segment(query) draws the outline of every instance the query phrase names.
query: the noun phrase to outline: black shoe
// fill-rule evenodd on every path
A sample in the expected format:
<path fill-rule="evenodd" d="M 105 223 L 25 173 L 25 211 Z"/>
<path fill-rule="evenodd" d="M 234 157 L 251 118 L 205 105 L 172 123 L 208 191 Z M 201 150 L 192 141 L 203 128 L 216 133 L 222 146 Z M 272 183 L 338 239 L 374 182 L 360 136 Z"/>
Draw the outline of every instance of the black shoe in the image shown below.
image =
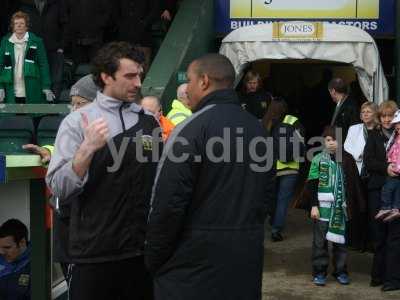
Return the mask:
<path fill-rule="evenodd" d="M 390 284 L 384 284 L 381 289 L 382 291 L 386 292 L 391 291 L 400 290 L 400 287 L 397 287 Z"/>
<path fill-rule="evenodd" d="M 275 242 L 283 241 L 283 237 L 280 232 L 275 232 L 271 234 L 271 239 L 274 243 Z"/>
<path fill-rule="evenodd" d="M 380 280 L 376 279 L 371 279 L 370 284 L 371 287 L 376 287 L 381 285 L 384 283 Z"/>

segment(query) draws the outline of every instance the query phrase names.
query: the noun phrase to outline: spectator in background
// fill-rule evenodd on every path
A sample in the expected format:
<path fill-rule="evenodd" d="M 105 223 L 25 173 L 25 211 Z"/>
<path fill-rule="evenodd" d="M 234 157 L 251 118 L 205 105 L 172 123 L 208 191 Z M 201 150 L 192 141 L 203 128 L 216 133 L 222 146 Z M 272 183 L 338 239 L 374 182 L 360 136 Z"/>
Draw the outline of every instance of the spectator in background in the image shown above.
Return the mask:
<path fill-rule="evenodd" d="M 162 107 L 159 98 L 155 96 L 147 96 L 140 100 L 140 102 L 141 106 L 146 110 L 152 113 L 156 119 L 160 124 L 160 126 L 162 130 L 162 137 L 164 142 L 167 140 L 175 126 L 168 118 L 163 115 L 162 111 Z"/>
<path fill-rule="evenodd" d="M 377 116 L 378 108 L 376 104 L 372 102 L 365 102 L 361 107 L 361 111 L 360 115 L 362 123 L 350 126 L 344 145 L 344 150 L 353 157 L 356 163 L 358 174 L 353 175 L 362 179 L 362 189 L 366 198 L 367 194 L 367 174 L 366 169 L 363 165 L 364 151 L 365 146 L 368 136 L 377 125 L 378 124 L 378 120 Z M 350 221 L 348 225 L 348 246 L 363 251 L 367 248 L 368 231 L 364 229 L 368 227 L 368 212 L 365 210 L 363 215 Z M 362 235 L 357 233 L 362 232 Z"/>
<path fill-rule="evenodd" d="M 0 299 L 5 300 L 27 300 L 31 299 L 31 273 L 30 275 L 31 248 L 28 242 L 28 231 L 26 226 L 20 221 L 16 219 L 9 219 L 0 226 Z"/>
<path fill-rule="evenodd" d="M 149 0 L 145 1 L 137 0 L 117 0 L 116 3 L 116 18 L 118 33 L 118 40 L 128 42 L 135 46 L 145 54 L 145 72 L 149 69 L 152 52 L 151 29 L 153 23 L 159 18 L 160 8 L 160 0 Z"/>
<path fill-rule="evenodd" d="M 161 6 L 161 19 L 166 21 L 171 22 L 176 12 L 176 10 L 177 0 L 162 0 L 160 1 L 164 4 L 162 5 Z"/>
<path fill-rule="evenodd" d="M 370 286 L 379 286 L 383 284 L 382 290 L 386 291 L 400 289 L 400 220 L 395 220 L 388 223 L 376 220 L 375 217 L 379 210 L 381 205 L 381 191 L 387 176 L 392 176 L 386 157 L 386 146 L 393 132 L 393 126 L 392 122 L 395 113 L 398 108 L 394 101 L 385 101 L 380 104 L 378 113 L 380 125 L 369 134 L 364 152 L 364 162 L 369 175 L 368 185 L 368 205 L 370 221 L 369 233 L 373 241 L 375 250 L 371 274 Z"/>
<path fill-rule="evenodd" d="M 262 119 L 270 103 L 272 98 L 271 94 L 263 90 L 261 82 L 261 78 L 260 74 L 254 71 L 250 70 L 246 74 L 243 81 L 243 91 L 241 94 L 240 98 L 243 108 L 255 116 L 259 119 Z"/>
<path fill-rule="evenodd" d="M 349 88 L 342 78 L 333 78 L 328 84 L 328 90 L 334 103 L 336 103 L 336 107 L 333 115 L 331 121 L 330 125 L 337 127 L 342 129 L 342 140 L 346 139 L 348 130 L 350 126 L 356 124 L 360 122 L 360 118 L 359 109 L 354 100 L 349 94 Z"/>
<path fill-rule="evenodd" d="M 51 84 L 48 65 L 45 48 L 42 39 L 28 31 L 29 25 L 29 16 L 25 13 L 18 11 L 12 16 L 10 26 L 13 32 L 6 36 L 1 40 L 0 53 L 0 102 L 4 101 L 8 103 L 44 103 L 47 99 L 48 103 L 54 101 L 55 96 L 50 89 Z"/>
<path fill-rule="evenodd" d="M 67 32 L 66 33 L 68 18 L 68 14 L 65 0 L 21 0 L 20 10 L 28 14 L 30 19 L 30 31 L 43 38 L 49 64 L 52 84 L 52 89 L 58 99 L 62 89 L 63 70 L 64 62 L 64 50 L 66 42 Z"/>
<path fill-rule="evenodd" d="M 104 38 L 104 34 L 108 26 L 110 26 L 113 7 L 115 5 L 114 1 L 102 0 L 82 0 L 78 1 L 74 0 L 66 0 L 69 17 L 67 28 L 67 42 L 71 44 L 72 54 L 72 58 L 75 64 L 85 64 L 90 62 L 95 55 L 97 51 L 103 44 Z M 132 31 L 132 23 L 127 27 Z"/>
<path fill-rule="evenodd" d="M 167 117 L 174 125 L 177 125 L 182 122 L 187 118 L 192 115 L 192 113 L 189 107 L 189 102 L 186 90 L 187 88 L 187 84 L 186 83 L 180 85 L 177 90 L 177 99 L 173 100 L 171 110 L 168 112 Z"/>
<path fill-rule="evenodd" d="M 75 111 L 84 106 L 90 103 L 95 99 L 98 88 L 94 83 L 93 78 L 91 74 L 90 74 L 83 77 L 79 80 L 72 86 L 70 91 L 71 103 L 71 112 Z M 25 144 L 23 148 L 41 156 L 42 163 L 45 164 L 49 162 L 51 158 L 51 155 L 54 149 L 53 145 L 48 145 L 40 146 L 32 144 Z"/>
<path fill-rule="evenodd" d="M 377 126 L 378 122 L 377 114 L 378 112 L 378 107 L 375 103 L 371 102 L 364 102 L 361 107 L 361 113 L 360 115 L 362 123 L 350 126 L 349 128 L 347 137 L 344 144 L 344 149 L 353 156 L 356 162 L 359 173 L 360 175 L 362 170 L 363 162 L 363 155 L 364 149 L 369 133 Z"/>
<path fill-rule="evenodd" d="M 281 98 L 274 97 L 271 102 L 263 119 L 263 124 L 269 135 L 273 137 L 274 143 L 274 154 L 277 158 L 276 172 L 276 189 L 277 193 L 276 206 L 272 219 L 272 231 L 271 238 L 273 242 L 283 241 L 282 231 L 286 222 L 287 211 L 290 204 L 294 197 L 295 189 L 300 170 L 300 158 L 304 156 L 305 152 L 304 133 L 304 129 L 298 118 L 295 116 L 288 114 L 288 106 L 285 100 Z"/>

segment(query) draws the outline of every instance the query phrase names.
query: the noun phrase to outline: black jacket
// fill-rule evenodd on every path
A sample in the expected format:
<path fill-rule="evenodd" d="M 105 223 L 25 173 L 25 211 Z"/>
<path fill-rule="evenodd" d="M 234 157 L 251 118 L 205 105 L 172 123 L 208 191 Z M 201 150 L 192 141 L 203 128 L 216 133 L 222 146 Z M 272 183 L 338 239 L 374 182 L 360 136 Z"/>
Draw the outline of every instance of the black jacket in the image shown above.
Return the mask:
<path fill-rule="evenodd" d="M 142 46 L 149 47 L 151 46 L 151 27 L 154 22 L 160 18 L 160 0 L 149 0 L 145 1 L 139 0 L 118 0 L 116 3 L 116 17 L 115 19 L 117 23 L 118 33 L 118 40 L 125 41 Z"/>
<path fill-rule="evenodd" d="M 343 137 L 343 141 L 345 141 L 349 127 L 355 124 L 360 123 L 360 111 L 356 104 L 354 100 L 351 96 L 348 96 L 339 109 L 339 112 L 338 112 L 334 122 L 332 125 L 336 127 L 342 128 Z"/>
<path fill-rule="evenodd" d="M 368 179 L 368 189 L 372 190 L 375 189 L 381 189 L 385 182 L 387 176 L 388 176 L 387 172 L 388 164 L 387 162 L 385 146 L 388 141 L 388 139 L 383 133 L 380 129 L 374 129 L 369 133 L 367 140 L 364 150 L 364 156 L 363 161 L 367 170 L 369 176 Z"/>
<path fill-rule="evenodd" d="M 242 105 L 244 104 L 244 108 L 259 119 L 262 119 L 272 99 L 272 95 L 269 93 L 263 90 L 258 90 L 257 92 L 251 93 L 243 93 L 240 97 Z"/>
<path fill-rule="evenodd" d="M 10 30 L 9 26 L 10 24 L 11 15 L 16 11 L 18 10 L 19 1 L 13 0 L 2 0 L 1 2 L 0 17 L 0 37 L 2 37 L 7 34 Z"/>
<path fill-rule="evenodd" d="M 22 3 L 20 6 L 20 10 L 28 14 L 30 18 L 30 31 L 36 34 L 43 39 L 47 51 L 55 51 L 58 49 L 64 49 L 68 16 L 67 8 L 65 0 L 47 0 L 41 15 L 34 3 Z"/>
<path fill-rule="evenodd" d="M 87 44 L 89 40 L 102 42 L 104 33 L 108 26 L 110 26 L 113 7 L 115 5 L 114 1 L 104 0 L 67 0 L 67 4 L 69 16 L 68 29 L 68 41 L 75 43 L 82 43 L 82 40 L 86 40 Z"/>
<path fill-rule="evenodd" d="M 251 167 L 266 166 L 267 160 L 264 155 L 267 150 L 272 158 L 272 151 L 263 141 L 266 134 L 257 119 L 241 109 L 236 93 L 231 89 L 216 91 L 206 96 L 192 116 L 176 128 L 165 147 L 154 186 L 145 250 L 145 260 L 148 268 L 154 275 L 155 299 L 261 299 L 261 284 L 263 264 L 263 254 L 264 222 L 269 202 L 274 193 L 273 177 L 275 172 L 273 160 L 268 160 L 273 169 L 254 171 Z M 225 147 L 218 142 L 211 149 L 217 158 L 225 154 L 225 162 L 213 162 L 210 155 L 206 155 L 208 142 L 212 139 L 221 139 L 226 131 Z M 264 156 L 258 164 L 249 152 L 250 144 L 256 138 L 261 139 L 254 149 L 259 157 Z M 243 137 L 243 162 L 235 162 L 239 151 L 236 137 Z M 188 156 L 184 162 L 173 162 L 171 153 L 177 157 Z M 177 141 L 182 138 L 188 140 L 187 145 Z"/>

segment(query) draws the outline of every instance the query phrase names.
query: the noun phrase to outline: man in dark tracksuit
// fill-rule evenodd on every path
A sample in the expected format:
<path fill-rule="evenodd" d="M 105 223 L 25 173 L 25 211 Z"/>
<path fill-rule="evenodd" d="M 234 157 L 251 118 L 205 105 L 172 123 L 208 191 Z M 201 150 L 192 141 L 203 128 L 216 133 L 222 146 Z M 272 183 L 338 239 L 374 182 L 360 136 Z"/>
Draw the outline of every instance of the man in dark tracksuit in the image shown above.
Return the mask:
<path fill-rule="evenodd" d="M 192 62 L 188 70 L 188 88 L 189 105 L 194 114 L 176 127 L 166 145 L 159 164 L 152 196 L 152 201 L 145 247 L 145 260 L 148 268 L 154 276 L 155 300 L 233 299 L 244 300 L 261 299 L 261 288 L 264 247 L 264 223 L 269 199 L 273 196 L 273 162 L 272 147 L 268 148 L 264 131 L 259 122 L 254 116 L 242 110 L 235 92 L 232 88 L 235 75 L 233 67 L 227 58 L 218 54 L 209 54 Z"/>
<path fill-rule="evenodd" d="M 161 141 L 159 126 L 153 116 L 146 115 L 141 107 L 133 103 L 141 85 L 143 55 L 127 43 L 120 42 L 107 45 L 101 49 L 93 62 L 94 69 L 93 79 L 103 92 L 98 92 L 94 102 L 70 114 L 63 120 L 56 138 L 55 149 L 48 170 L 47 181 L 59 203 L 60 208 L 69 203 L 70 209 L 69 234 L 69 256 L 73 264 L 70 282 L 70 300 L 111 299 L 151 299 L 152 289 L 151 280 L 144 267 L 143 252 L 146 224 L 152 184 L 154 179 L 157 156 Z"/>

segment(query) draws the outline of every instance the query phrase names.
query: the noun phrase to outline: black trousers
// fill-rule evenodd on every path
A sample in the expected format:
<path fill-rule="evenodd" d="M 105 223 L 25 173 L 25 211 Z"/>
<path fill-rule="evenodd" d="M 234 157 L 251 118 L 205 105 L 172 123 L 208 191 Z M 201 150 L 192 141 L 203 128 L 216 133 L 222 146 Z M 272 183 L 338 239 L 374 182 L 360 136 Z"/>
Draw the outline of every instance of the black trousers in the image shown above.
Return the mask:
<path fill-rule="evenodd" d="M 382 281 L 387 284 L 400 288 L 400 220 L 398 219 L 389 223 L 379 222 L 377 228 L 377 235 L 376 246 L 371 274 L 371 278 L 376 281 Z"/>
<path fill-rule="evenodd" d="M 153 287 L 152 280 L 149 273 L 145 270 L 144 260 L 143 256 L 133 258 L 114 262 L 86 264 L 77 264 L 73 266 L 72 270 L 70 292 L 70 300 L 108 300 L 112 299 L 119 300 L 149 300 L 153 299 Z"/>
<path fill-rule="evenodd" d="M 326 235 L 328 231 L 329 223 L 330 222 L 318 221 L 314 221 L 313 230 L 312 260 L 313 276 L 320 274 L 326 276 L 329 263 L 329 255 L 328 242 L 326 239 Z M 332 243 L 332 262 L 334 269 L 333 275 L 336 276 L 346 272 L 347 275 L 347 250 L 345 245 L 334 243 Z"/>

